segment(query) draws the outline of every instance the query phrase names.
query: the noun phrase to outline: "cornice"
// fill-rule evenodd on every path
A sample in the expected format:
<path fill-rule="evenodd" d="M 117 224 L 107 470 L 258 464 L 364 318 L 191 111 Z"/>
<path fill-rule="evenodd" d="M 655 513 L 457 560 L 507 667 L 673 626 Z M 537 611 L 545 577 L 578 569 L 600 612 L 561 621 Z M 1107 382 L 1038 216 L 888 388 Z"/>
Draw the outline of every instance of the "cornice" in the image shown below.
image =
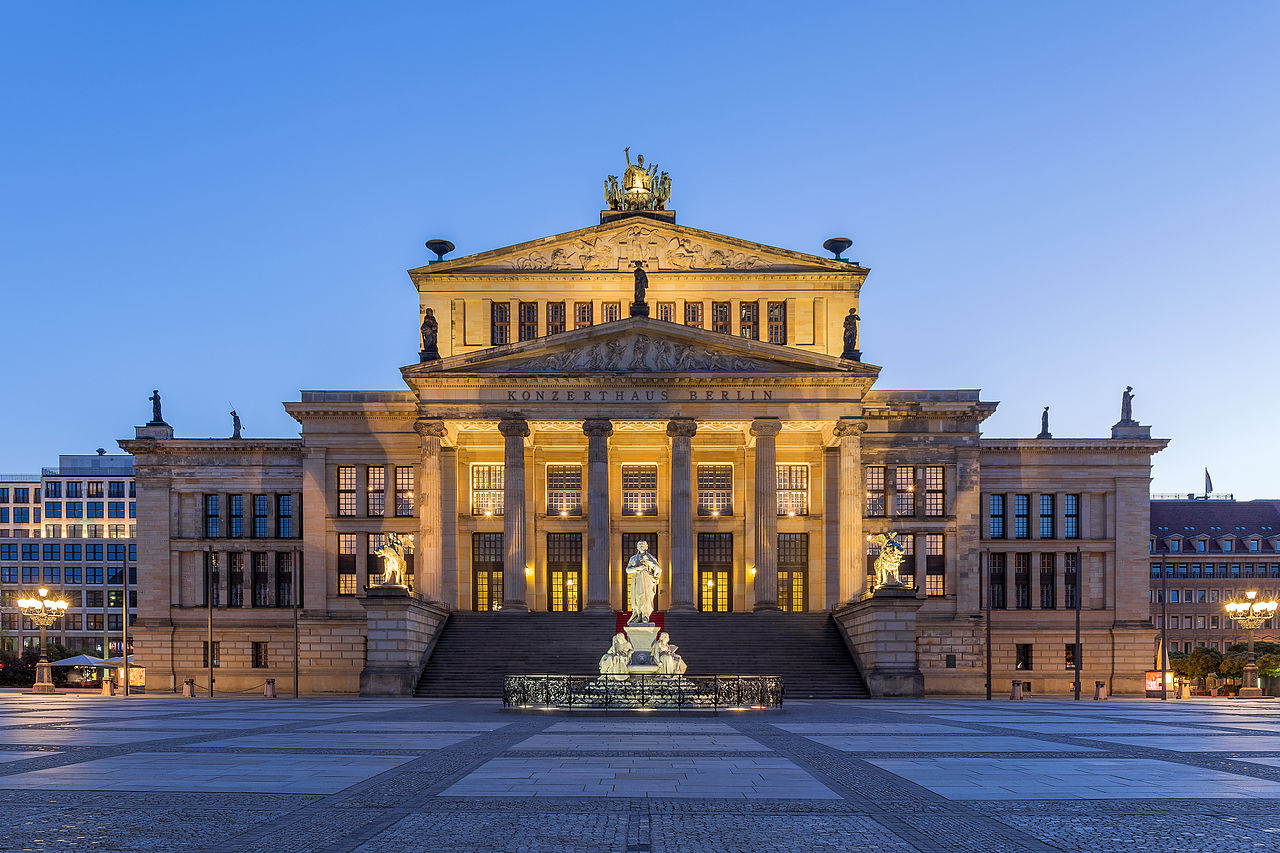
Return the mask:
<path fill-rule="evenodd" d="M 982 438 L 980 442 L 980 449 L 984 451 L 1037 451 L 1049 453 L 1092 452 L 1106 452 L 1119 453 L 1144 452 L 1149 455 L 1165 448 L 1169 443 L 1170 439 L 1108 439 L 1104 438 L 1082 439 L 994 439 Z"/>

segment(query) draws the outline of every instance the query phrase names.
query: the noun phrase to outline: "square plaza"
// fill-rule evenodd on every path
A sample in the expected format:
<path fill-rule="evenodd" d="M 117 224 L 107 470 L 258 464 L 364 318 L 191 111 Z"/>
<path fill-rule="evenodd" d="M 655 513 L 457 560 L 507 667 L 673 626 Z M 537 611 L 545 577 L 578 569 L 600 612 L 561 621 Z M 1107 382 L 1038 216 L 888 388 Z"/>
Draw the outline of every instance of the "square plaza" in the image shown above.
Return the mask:
<path fill-rule="evenodd" d="M 0 694 L 0 790 L 10 818 L 0 830 L 0 850 L 107 849 L 122 851 L 363 851 L 826 851 L 873 848 L 891 851 L 1129 851 L 1165 849 L 1280 851 L 1280 706 L 1212 700 L 1190 702 L 1110 701 L 792 701 L 781 712 L 697 717 L 527 715 L 503 712 L 496 701 L 181 699 L 161 697 L 32 696 Z"/>

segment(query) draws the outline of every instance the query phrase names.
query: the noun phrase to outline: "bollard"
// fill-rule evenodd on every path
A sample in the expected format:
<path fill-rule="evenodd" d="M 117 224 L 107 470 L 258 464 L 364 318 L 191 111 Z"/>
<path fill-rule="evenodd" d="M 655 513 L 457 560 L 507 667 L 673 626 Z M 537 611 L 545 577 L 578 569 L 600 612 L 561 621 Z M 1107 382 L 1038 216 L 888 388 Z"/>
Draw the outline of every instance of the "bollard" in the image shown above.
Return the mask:
<path fill-rule="evenodd" d="M 1010 700 L 1021 700 L 1023 697 L 1023 682 L 1020 680 L 1014 680 L 1011 684 L 1011 689 Z"/>
<path fill-rule="evenodd" d="M 1096 700 L 1105 700 L 1108 698 L 1107 694 L 1106 681 L 1095 681 L 1095 691 L 1093 699 Z"/>
<path fill-rule="evenodd" d="M 102 685 L 102 696 L 115 696 L 115 686 L 113 681 L 108 678 L 103 680 Z"/>
<path fill-rule="evenodd" d="M 271 678 L 265 679 L 264 694 L 266 698 L 276 698 L 276 694 L 275 679 Z"/>
<path fill-rule="evenodd" d="M 184 698 L 195 698 L 195 680 L 192 678 L 188 678 L 183 681 L 182 694 Z"/>

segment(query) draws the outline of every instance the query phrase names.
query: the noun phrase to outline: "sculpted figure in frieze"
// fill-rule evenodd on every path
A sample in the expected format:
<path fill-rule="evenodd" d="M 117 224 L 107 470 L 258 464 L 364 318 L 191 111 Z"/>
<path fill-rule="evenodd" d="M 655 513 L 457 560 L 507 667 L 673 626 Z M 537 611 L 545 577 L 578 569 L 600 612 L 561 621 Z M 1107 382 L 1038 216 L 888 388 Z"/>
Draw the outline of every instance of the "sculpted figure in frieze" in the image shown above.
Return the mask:
<path fill-rule="evenodd" d="M 563 270 L 599 271 L 620 269 L 624 261 L 646 260 L 656 255 L 661 269 L 682 271 L 699 269 L 722 270 L 758 269 L 772 266 L 771 262 L 759 256 L 728 248 L 711 246 L 657 227 L 636 225 L 592 237 L 580 237 L 571 243 L 550 249 L 537 249 L 504 264 L 512 269 L 534 271 Z"/>
<path fill-rule="evenodd" d="M 706 347 L 671 341 L 639 334 L 580 346 L 501 365 L 504 372 L 634 372 L 777 371 L 781 366 L 768 361 L 735 354 L 715 351 Z"/>

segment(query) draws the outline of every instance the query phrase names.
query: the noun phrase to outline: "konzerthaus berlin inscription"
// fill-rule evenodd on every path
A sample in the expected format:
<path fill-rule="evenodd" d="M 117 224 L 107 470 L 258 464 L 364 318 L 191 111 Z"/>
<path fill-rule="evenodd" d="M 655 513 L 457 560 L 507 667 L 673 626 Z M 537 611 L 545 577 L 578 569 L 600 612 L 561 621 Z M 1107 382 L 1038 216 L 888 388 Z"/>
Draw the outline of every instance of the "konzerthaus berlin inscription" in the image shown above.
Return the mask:
<path fill-rule="evenodd" d="M 685 625 L 716 618 L 754 633 L 753 647 L 768 648 L 770 632 L 832 613 L 873 695 L 983 691 L 988 651 L 997 690 L 1019 678 L 1037 692 L 1064 693 L 1073 678 L 1075 609 L 1080 604 L 1083 679 L 1107 680 L 1115 691 L 1138 692 L 1151 655 L 1146 566 L 1150 457 L 1165 445 L 1129 416 L 1102 438 L 1051 438 L 983 438 L 979 427 L 996 408 L 975 390 L 894 391 L 875 387 L 880 368 L 862 360 L 858 303 L 868 269 L 838 256 L 849 242 L 829 240 L 836 258 L 791 251 L 678 225 L 668 206 L 670 177 L 629 167 L 622 183 L 605 182 L 609 207 L 592 227 L 464 257 L 442 259 L 408 272 L 419 294 L 419 340 L 406 335 L 400 391 L 305 391 L 285 408 L 301 425 L 301 438 L 177 438 L 167 424 L 148 424 L 120 445 L 138 457 L 139 597 L 136 648 L 152 690 L 178 689 L 188 677 L 206 689 L 211 660 L 219 689 L 249 689 L 270 677 L 288 692 L 296 663 L 303 692 L 408 693 L 426 666 L 448 667 L 448 634 L 483 617 L 496 642 L 516 631 L 523 649 L 550 641 L 532 612 L 564 613 L 557 624 L 628 609 L 625 563 L 643 539 L 666 570 L 657 593 L 657 613 Z M 890 532 L 897 533 L 900 588 L 872 596 L 874 560 Z M 390 533 L 399 535 L 412 593 L 378 587 Z M 594 670 L 600 632 L 591 630 L 583 653 Z"/>

